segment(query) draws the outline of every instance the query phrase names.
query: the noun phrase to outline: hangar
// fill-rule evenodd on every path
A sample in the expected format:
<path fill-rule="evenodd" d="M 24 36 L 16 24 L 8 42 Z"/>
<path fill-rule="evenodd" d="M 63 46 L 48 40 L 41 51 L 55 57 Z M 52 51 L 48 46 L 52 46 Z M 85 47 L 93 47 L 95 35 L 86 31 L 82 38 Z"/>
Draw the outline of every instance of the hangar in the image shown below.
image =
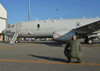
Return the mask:
<path fill-rule="evenodd" d="M 6 9 L 3 7 L 3 5 L 0 3 L 0 41 L 4 40 L 4 38 L 6 38 L 7 37 L 2 35 L 2 32 L 4 29 L 7 28 L 8 25 L 8 13 Z M 6 40 L 6 39 L 5 39 Z"/>

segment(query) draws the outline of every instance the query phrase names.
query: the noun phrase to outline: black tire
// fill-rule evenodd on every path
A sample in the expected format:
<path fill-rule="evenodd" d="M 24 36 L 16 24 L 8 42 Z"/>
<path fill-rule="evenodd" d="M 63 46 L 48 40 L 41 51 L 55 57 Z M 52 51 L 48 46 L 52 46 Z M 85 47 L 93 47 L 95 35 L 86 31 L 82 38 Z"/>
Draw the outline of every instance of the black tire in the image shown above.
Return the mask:
<path fill-rule="evenodd" d="M 94 43 L 93 39 L 89 39 L 88 42 L 88 44 L 93 44 Z"/>

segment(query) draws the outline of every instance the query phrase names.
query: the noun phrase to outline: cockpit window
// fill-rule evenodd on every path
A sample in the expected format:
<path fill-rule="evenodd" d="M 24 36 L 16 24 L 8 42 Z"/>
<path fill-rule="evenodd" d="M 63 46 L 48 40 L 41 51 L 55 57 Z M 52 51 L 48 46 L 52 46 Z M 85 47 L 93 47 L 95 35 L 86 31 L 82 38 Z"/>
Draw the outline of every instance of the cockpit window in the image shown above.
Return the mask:
<path fill-rule="evenodd" d="M 8 28 L 14 28 L 15 25 L 14 24 L 12 25 L 13 24 L 8 24 Z"/>

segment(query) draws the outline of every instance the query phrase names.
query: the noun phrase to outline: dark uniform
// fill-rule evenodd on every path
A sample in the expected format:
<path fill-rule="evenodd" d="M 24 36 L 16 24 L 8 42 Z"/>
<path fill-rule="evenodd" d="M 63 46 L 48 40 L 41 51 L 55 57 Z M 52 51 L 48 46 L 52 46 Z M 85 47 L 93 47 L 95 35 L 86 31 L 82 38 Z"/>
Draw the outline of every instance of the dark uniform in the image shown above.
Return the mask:
<path fill-rule="evenodd" d="M 80 41 L 79 43 L 77 40 L 73 40 L 69 42 L 66 46 L 64 52 L 65 56 L 68 58 L 68 62 L 72 61 L 71 60 L 71 58 L 77 58 L 77 63 L 80 63 L 81 62 L 80 58 L 82 57 L 82 53 Z"/>

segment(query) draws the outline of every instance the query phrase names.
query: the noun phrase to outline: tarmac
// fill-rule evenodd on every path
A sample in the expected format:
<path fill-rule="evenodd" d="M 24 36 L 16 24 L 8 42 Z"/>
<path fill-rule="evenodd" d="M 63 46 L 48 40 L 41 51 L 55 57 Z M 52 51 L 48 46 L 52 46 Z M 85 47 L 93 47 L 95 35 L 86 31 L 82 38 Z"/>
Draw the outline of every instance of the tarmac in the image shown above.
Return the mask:
<path fill-rule="evenodd" d="M 0 43 L 0 71 L 100 71 L 100 43 L 92 44 L 82 44 L 82 48 L 83 56 L 82 59 L 81 57 L 82 63 L 76 63 L 76 59 L 72 59 L 72 62 L 70 63 L 66 63 L 66 59 L 67 60 L 63 53 L 64 51 L 65 44 L 62 44 L 58 42 L 48 41 L 36 41 L 34 42 L 24 42 L 16 43 L 12 45 L 7 43 L 1 42 Z"/>

